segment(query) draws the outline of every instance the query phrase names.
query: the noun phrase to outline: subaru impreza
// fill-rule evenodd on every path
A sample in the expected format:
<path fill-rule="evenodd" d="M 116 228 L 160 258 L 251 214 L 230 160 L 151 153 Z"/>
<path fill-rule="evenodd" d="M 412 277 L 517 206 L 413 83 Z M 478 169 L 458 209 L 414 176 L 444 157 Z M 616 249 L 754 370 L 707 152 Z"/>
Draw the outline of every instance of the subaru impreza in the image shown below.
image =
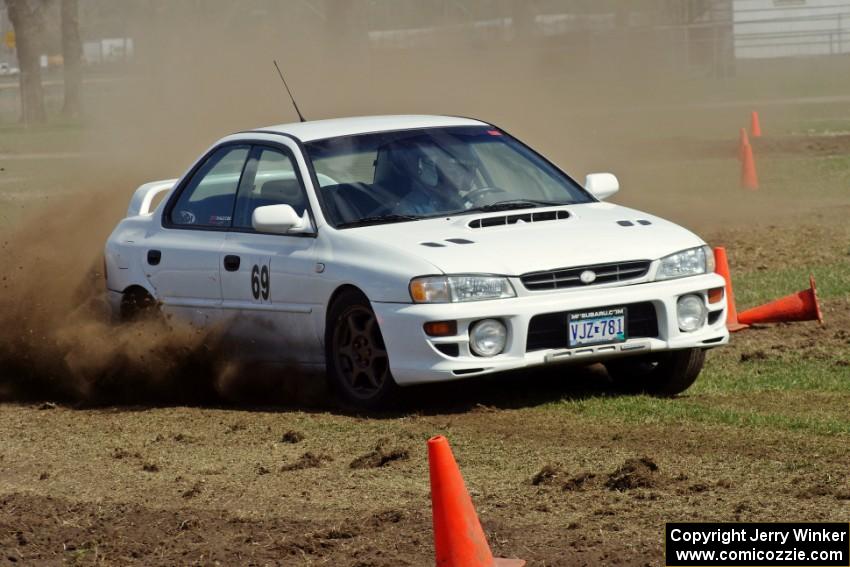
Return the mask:
<path fill-rule="evenodd" d="M 699 375 L 707 350 L 728 343 L 723 279 L 715 273 L 713 255 L 703 240 L 683 227 L 649 214 L 605 201 L 620 189 L 614 174 L 592 173 L 580 184 L 545 157 L 495 125 L 473 119 L 438 116 L 382 116 L 300 122 L 240 132 L 218 140 L 180 178 L 148 183 L 136 189 L 128 210 L 107 241 L 105 251 L 108 295 L 116 315 L 127 320 L 148 309 L 160 310 L 199 326 L 220 328 L 241 356 L 269 364 L 298 364 L 323 370 L 340 399 L 348 406 L 373 409 L 388 404 L 402 386 L 459 379 L 558 363 L 603 363 L 616 384 L 658 395 L 675 395 L 687 389 Z"/>

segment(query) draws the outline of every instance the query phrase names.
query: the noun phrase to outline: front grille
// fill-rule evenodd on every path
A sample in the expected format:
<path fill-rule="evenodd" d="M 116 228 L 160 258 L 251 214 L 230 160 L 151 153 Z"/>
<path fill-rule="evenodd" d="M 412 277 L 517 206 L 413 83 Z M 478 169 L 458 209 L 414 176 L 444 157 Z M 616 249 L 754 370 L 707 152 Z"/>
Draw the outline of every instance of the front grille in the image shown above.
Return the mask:
<path fill-rule="evenodd" d="M 533 316 L 529 324 L 526 351 L 560 348 L 568 348 L 568 312 L 561 312 L 542 314 Z M 625 305 L 627 309 L 627 319 L 626 324 L 627 338 L 653 338 L 658 336 L 658 327 L 656 309 L 650 301 Z M 599 307 L 592 310 L 603 310 L 611 307 Z"/>
<path fill-rule="evenodd" d="M 582 282 L 580 277 L 583 272 L 590 271 L 595 272 L 595 280 L 590 284 L 600 284 L 638 279 L 646 275 L 652 262 L 646 259 L 639 261 L 634 261 L 593 265 L 529 273 L 519 276 L 523 284 L 529 291 L 549 290 L 590 285 Z"/>

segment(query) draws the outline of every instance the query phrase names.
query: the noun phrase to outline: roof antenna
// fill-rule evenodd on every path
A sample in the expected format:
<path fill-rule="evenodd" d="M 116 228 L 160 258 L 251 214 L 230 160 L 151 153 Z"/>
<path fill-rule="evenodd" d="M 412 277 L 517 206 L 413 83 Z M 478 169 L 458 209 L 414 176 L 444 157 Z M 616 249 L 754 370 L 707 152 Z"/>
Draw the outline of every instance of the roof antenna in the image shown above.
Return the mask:
<path fill-rule="evenodd" d="M 288 93 L 297 114 L 301 122 L 306 122 L 305 118 L 301 113 L 293 96 L 278 65 L 277 61 L 273 60 L 274 65 L 277 70 L 277 72 L 281 79 Z"/>

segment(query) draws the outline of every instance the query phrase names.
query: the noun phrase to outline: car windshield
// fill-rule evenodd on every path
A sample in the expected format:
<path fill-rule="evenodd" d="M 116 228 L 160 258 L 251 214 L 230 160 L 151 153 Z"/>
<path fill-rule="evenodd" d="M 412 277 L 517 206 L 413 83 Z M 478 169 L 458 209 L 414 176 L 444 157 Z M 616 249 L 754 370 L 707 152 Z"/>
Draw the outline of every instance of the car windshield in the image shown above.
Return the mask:
<path fill-rule="evenodd" d="M 319 184 L 319 197 L 326 217 L 331 224 L 339 228 L 477 212 L 592 202 L 593 198 L 574 181 L 532 150 L 500 130 L 488 126 L 470 127 L 429 128 L 338 137 L 306 143 L 306 151 L 313 164 Z"/>

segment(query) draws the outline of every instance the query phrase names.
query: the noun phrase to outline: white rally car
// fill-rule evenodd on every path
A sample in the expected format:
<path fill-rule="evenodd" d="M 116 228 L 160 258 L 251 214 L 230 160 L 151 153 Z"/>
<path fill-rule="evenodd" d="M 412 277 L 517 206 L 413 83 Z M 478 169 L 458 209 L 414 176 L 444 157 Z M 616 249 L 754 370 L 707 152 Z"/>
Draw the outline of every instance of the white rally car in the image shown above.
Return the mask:
<path fill-rule="evenodd" d="M 713 253 L 697 235 L 658 217 L 601 201 L 619 190 L 615 176 L 605 173 L 588 175 L 583 187 L 539 154 L 497 127 L 474 119 L 438 116 L 388 116 L 324 120 L 281 125 L 233 134 L 214 143 L 181 178 L 144 184 L 134 194 L 128 212 L 106 243 L 107 286 L 114 311 L 125 319 L 151 306 L 203 326 L 218 326 L 241 355 L 258 361 L 324 367 L 335 390 L 346 404 L 370 409 L 387 403 L 401 385 L 456 379 L 560 362 L 605 363 L 613 380 L 657 395 L 673 395 L 690 387 L 702 368 L 705 350 L 728 342 L 723 279 L 714 273 Z"/>

